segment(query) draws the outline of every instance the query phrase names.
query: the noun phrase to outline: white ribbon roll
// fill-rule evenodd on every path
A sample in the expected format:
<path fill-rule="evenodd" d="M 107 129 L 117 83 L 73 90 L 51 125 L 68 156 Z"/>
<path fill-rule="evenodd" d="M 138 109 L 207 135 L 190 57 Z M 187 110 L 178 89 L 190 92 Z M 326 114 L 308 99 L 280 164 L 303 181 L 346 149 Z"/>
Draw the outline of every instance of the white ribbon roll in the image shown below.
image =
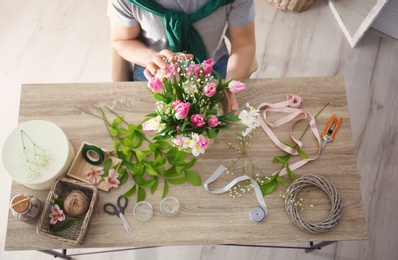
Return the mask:
<path fill-rule="evenodd" d="M 264 212 L 264 216 L 258 220 L 256 220 L 252 218 L 252 214 L 256 214 L 257 216 L 257 211 L 256 213 L 252 213 L 252 212 L 249 214 L 251 218 L 253 221 L 258 222 L 262 221 L 266 216 L 268 212 L 266 204 L 260 188 L 257 182 L 257 181 L 246 175 L 238 177 L 233 180 L 224 187 L 222 188 L 212 190 L 209 188 L 209 184 L 213 182 L 219 178 L 222 173 L 226 170 L 226 167 L 222 165 L 221 164 L 218 168 L 212 175 L 204 184 L 204 188 L 209 192 L 213 194 L 221 194 L 226 192 L 239 182 L 246 180 L 250 180 L 253 185 L 256 196 L 259 204 L 261 208 Z M 255 208 L 253 210 L 257 209 L 259 208 Z"/>

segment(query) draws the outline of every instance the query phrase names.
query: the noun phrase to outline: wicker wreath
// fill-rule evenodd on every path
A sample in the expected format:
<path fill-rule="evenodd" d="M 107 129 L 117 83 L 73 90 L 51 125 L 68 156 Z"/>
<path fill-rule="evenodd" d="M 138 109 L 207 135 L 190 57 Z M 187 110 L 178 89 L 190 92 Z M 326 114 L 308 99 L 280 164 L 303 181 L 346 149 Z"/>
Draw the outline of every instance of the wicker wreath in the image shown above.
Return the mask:
<path fill-rule="evenodd" d="M 337 191 L 335 187 L 328 182 L 325 178 L 321 176 L 311 175 L 304 175 L 293 182 L 286 191 L 285 208 L 287 213 L 291 220 L 301 229 L 308 232 L 313 233 L 318 233 L 327 232 L 337 224 L 341 216 L 342 212 L 342 204 L 340 196 Z M 302 219 L 299 213 L 301 211 L 290 202 L 296 200 L 296 197 L 301 189 L 305 187 L 310 185 L 318 187 L 322 190 L 327 194 L 331 201 L 331 210 L 328 216 L 324 222 L 320 223 L 312 223 Z"/>

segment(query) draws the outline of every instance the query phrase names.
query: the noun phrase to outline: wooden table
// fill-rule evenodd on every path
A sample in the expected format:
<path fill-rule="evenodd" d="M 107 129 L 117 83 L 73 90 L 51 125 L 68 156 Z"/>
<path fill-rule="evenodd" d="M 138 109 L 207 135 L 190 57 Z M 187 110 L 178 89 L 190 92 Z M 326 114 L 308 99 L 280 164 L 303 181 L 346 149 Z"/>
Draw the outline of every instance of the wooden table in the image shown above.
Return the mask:
<path fill-rule="evenodd" d="M 140 222 L 132 215 L 136 197 L 131 198 L 125 215 L 133 230 L 131 235 L 127 234 L 119 219 L 105 214 L 102 209 L 104 203 L 115 202 L 117 197 L 132 187 L 132 179 L 117 189 L 113 189 L 108 193 L 99 190 L 99 198 L 91 219 L 86 236 L 79 248 L 128 247 L 209 244 L 233 244 L 262 245 L 273 242 L 360 240 L 368 238 L 362 203 L 351 133 L 351 129 L 343 77 L 317 77 L 315 78 L 253 79 L 245 81 L 248 87 L 246 92 L 238 94 L 239 104 L 243 106 L 248 102 L 255 107 L 262 102 L 278 102 L 284 100 L 286 93 L 292 93 L 303 97 L 305 110 L 315 115 L 326 103 L 330 103 L 317 118 L 318 130 L 322 132 L 330 116 L 335 113 L 343 118 L 343 122 L 336 136 L 335 142 L 329 144 L 318 159 L 295 171 L 296 176 L 307 174 L 318 174 L 324 176 L 336 187 L 342 198 L 343 204 L 343 214 L 338 225 L 329 232 L 321 234 L 311 234 L 302 231 L 294 225 L 285 212 L 283 199 L 279 196 L 287 189 L 281 186 L 272 194 L 265 197 L 269 212 L 265 222 L 255 223 L 249 220 L 248 212 L 258 204 L 253 191 L 235 200 L 226 193 L 221 195 L 212 195 L 201 186 L 194 186 L 190 184 L 171 186 L 169 195 L 177 198 L 181 205 L 179 214 L 175 217 L 170 218 L 162 216 L 159 209 L 162 192 L 162 182 L 154 195 L 147 194 L 147 199 L 154 207 L 154 217 L 148 222 Z M 154 111 L 154 103 L 151 96 L 145 88 L 145 83 L 131 82 L 127 83 L 96 83 L 23 85 L 22 90 L 19 117 L 19 123 L 35 119 L 49 120 L 62 128 L 76 151 L 84 141 L 98 145 L 106 149 L 112 149 L 112 142 L 102 121 L 90 115 L 82 113 L 77 107 L 97 113 L 97 107 L 108 106 L 125 117 L 128 122 L 138 124 L 143 119 L 144 115 Z M 20 222 L 9 213 L 5 250 L 50 249 L 70 248 L 74 246 L 36 235 L 36 226 Z M 227 131 L 223 131 L 204 155 L 200 157 L 193 169 L 199 172 L 203 182 L 222 164 L 228 167 L 238 156 L 237 152 L 227 148 L 227 142 L 236 142 L 237 130 L 232 129 Z M 269 139 L 260 127 L 256 132 L 251 142 L 249 155 L 256 166 L 269 173 L 273 172 L 281 166 L 271 163 L 274 156 L 283 154 Z M 313 208 L 307 207 L 303 212 L 308 219 L 321 221 L 329 214 L 330 204 L 326 194 L 313 187 L 306 195 L 305 203 L 314 204 Z M 20 193 L 35 195 L 44 203 L 49 191 L 33 191 L 13 181 L 11 196 Z M 302 149 L 311 156 L 317 151 L 313 136 L 309 132 L 303 140 L 306 146 Z M 224 175 L 213 185 L 221 187 L 236 176 Z M 282 128 L 277 135 L 287 138 L 287 129 Z M 298 130 L 297 137 L 302 133 Z"/>

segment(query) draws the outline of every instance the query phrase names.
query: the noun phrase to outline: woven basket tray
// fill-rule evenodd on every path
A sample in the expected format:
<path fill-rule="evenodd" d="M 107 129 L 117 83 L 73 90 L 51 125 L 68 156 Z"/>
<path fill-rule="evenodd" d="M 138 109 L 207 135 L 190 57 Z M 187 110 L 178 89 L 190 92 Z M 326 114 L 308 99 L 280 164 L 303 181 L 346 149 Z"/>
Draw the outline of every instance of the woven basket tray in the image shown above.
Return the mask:
<path fill-rule="evenodd" d="M 289 11 L 300 12 L 305 10 L 309 8 L 315 1 L 316 0 L 268 0 L 268 2 L 269 2 L 276 7 L 284 11 Z"/>
<path fill-rule="evenodd" d="M 49 193 L 36 229 L 38 234 L 56 240 L 74 245 L 82 243 L 85 234 L 97 199 L 97 188 L 92 185 L 84 183 L 80 181 L 67 178 L 59 178 L 54 184 Z M 79 190 L 84 193 L 90 202 L 87 212 L 83 215 L 77 218 L 76 222 L 73 222 L 72 226 L 62 231 L 54 232 L 50 230 L 50 220 L 49 215 L 51 212 L 51 206 L 53 203 L 52 199 L 58 195 L 58 199 L 64 200 L 68 193 L 73 190 Z M 65 221 L 56 224 L 55 227 L 65 224 L 65 222 L 71 219 L 71 217 L 67 215 Z"/>

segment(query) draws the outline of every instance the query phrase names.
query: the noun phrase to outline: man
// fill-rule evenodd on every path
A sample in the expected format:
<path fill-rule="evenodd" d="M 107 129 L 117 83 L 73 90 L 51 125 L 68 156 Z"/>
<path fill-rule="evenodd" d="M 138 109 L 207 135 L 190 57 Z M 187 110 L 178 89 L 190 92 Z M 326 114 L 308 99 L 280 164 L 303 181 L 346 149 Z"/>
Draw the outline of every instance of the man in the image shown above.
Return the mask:
<path fill-rule="evenodd" d="M 225 79 L 241 80 L 247 77 L 250 66 L 254 58 L 255 50 L 254 18 L 255 14 L 253 0 L 195 0 L 191 1 L 163 0 L 154 1 L 134 0 L 111 0 L 108 12 L 111 22 L 111 39 L 113 47 L 124 59 L 134 64 L 134 80 L 148 80 L 155 74 L 158 69 L 165 66 L 165 59 L 173 60 L 174 52 L 185 52 L 189 58 L 193 58 L 200 62 L 206 59 L 212 59 L 215 64 L 214 69 Z M 238 109 L 238 104 L 235 95 L 227 92 L 230 103 L 231 109 Z M 230 42 L 230 50 L 229 52 L 225 42 L 226 35 Z M 203 52 L 199 51 L 203 44 Z M 194 38 L 197 34 L 198 38 Z"/>

